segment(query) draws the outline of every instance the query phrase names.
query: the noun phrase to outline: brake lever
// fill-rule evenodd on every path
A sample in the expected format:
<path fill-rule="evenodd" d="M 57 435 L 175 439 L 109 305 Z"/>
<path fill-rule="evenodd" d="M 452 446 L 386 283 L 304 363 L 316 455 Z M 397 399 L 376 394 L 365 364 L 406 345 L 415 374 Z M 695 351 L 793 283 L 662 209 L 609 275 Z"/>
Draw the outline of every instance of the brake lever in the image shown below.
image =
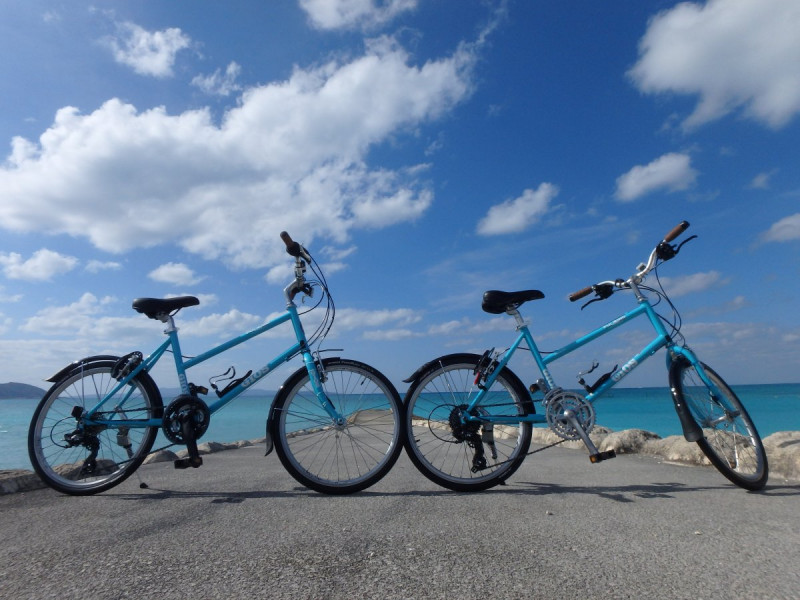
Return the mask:
<path fill-rule="evenodd" d="M 591 303 L 607 299 L 614 293 L 614 288 L 612 284 L 606 284 L 600 285 L 593 286 L 596 296 L 595 298 L 585 303 L 581 308 L 581 310 L 587 307 Z"/>
<path fill-rule="evenodd" d="M 665 262 L 675 257 L 683 246 L 690 241 L 698 237 L 696 235 L 692 235 L 676 246 L 672 245 L 667 242 L 660 242 L 656 249 L 658 259 Z"/>
<path fill-rule="evenodd" d="M 676 256 L 682 247 L 682 246 L 689 242 L 698 237 L 697 235 L 693 235 L 688 238 L 679 244 L 675 249 Z"/>

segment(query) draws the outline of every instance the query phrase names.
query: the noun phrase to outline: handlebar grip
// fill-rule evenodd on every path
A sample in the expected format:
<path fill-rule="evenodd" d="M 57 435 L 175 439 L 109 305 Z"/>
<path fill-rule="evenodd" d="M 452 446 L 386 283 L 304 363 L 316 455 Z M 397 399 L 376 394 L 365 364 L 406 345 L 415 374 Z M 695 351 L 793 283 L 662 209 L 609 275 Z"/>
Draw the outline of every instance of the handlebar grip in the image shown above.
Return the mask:
<path fill-rule="evenodd" d="M 676 238 L 682 233 L 689 227 L 688 221 L 683 221 L 670 231 L 664 238 L 663 242 L 670 242 Z"/>
<path fill-rule="evenodd" d="M 294 242 L 291 237 L 286 231 L 282 231 L 280 234 L 281 239 L 282 239 L 287 247 L 288 248 L 294 244 Z"/>
<path fill-rule="evenodd" d="M 573 302 L 582 298 L 590 294 L 593 290 L 593 286 L 588 286 L 588 287 L 573 293 L 569 295 L 569 301 Z"/>
<path fill-rule="evenodd" d="M 286 231 L 281 231 L 280 236 L 285 244 L 287 253 L 295 257 L 301 257 L 302 251 L 300 244 L 292 239 Z"/>

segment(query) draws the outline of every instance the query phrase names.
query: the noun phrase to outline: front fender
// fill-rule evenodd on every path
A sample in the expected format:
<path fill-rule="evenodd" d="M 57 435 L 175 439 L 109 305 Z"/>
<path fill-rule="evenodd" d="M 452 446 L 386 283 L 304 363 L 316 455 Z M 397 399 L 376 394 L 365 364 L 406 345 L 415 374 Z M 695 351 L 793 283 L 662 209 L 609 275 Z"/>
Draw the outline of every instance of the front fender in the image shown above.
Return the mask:
<path fill-rule="evenodd" d="M 682 373 L 685 368 L 690 368 L 690 361 L 682 355 L 668 361 L 669 372 L 669 382 L 671 394 L 675 409 L 681 424 L 684 437 L 688 442 L 696 442 L 704 437 L 702 430 L 697 423 L 685 402 L 682 391 Z"/>

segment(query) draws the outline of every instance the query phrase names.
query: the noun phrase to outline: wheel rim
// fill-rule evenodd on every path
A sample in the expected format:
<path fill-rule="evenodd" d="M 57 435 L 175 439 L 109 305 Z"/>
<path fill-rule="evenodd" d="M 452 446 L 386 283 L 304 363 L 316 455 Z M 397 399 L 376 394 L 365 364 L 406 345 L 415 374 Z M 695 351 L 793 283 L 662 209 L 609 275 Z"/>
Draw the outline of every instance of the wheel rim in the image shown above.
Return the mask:
<path fill-rule="evenodd" d="M 139 460 L 152 443 L 155 435 L 151 428 L 131 428 L 126 431 L 106 428 L 77 434 L 72 440 L 82 440 L 87 443 L 71 446 L 64 438 L 78 431 L 76 418 L 71 415 L 74 407 L 91 408 L 118 383 L 110 375 L 110 366 L 85 370 L 68 379 L 51 395 L 40 411 L 33 432 L 33 450 L 36 464 L 44 476 L 60 487 L 74 491 L 89 490 L 103 486 L 125 475 L 133 462 Z M 152 415 L 152 407 L 142 385 L 138 382 L 117 394 L 106 406 L 118 406 L 117 415 L 121 418 L 145 419 Z M 93 442 L 99 445 L 93 470 L 87 461 L 91 451 L 86 446 Z M 127 396 L 123 403 L 123 391 Z M 129 452 L 125 447 L 130 443 Z"/>
<path fill-rule="evenodd" d="M 358 487 L 369 482 L 390 465 L 396 453 L 399 436 L 399 420 L 396 408 L 389 400 L 392 394 L 385 384 L 367 372 L 350 366 L 344 368 L 334 366 L 327 368 L 324 386 L 327 395 L 342 418 L 339 422 L 331 419 L 320 405 L 307 377 L 303 378 L 289 395 L 279 418 L 280 433 L 285 443 L 285 458 L 303 477 L 320 486 L 335 488 Z"/>
<path fill-rule="evenodd" d="M 741 405 L 713 372 L 707 369 L 707 375 L 722 394 L 719 398 L 706 386 L 694 368 L 685 368 L 682 375 L 682 388 L 685 401 L 696 421 L 703 431 L 704 441 L 725 467 L 746 479 L 759 479 L 764 471 L 764 467 L 760 443 L 754 426 L 741 410 Z"/>
<path fill-rule="evenodd" d="M 492 456 L 492 449 L 486 442 L 486 430 L 482 427 L 478 430 L 485 453 L 487 467 L 474 473 L 475 449 L 463 440 L 454 429 L 450 420 L 455 411 L 468 405 L 479 390 L 474 384 L 473 365 L 462 364 L 447 366 L 420 381 L 418 390 L 408 404 L 406 417 L 409 434 L 408 445 L 414 457 L 429 471 L 445 481 L 458 485 L 477 486 L 488 482 L 502 480 L 505 472 L 513 468 L 517 460 L 521 458 L 526 430 L 522 424 L 508 425 L 495 425 L 491 431 L 497 456 Z M 518 415 L 523 413 L 519 400 L 507 384 L 499 377 L 481 410 L 489 414 L 512 414 L 515 409 Z"/>

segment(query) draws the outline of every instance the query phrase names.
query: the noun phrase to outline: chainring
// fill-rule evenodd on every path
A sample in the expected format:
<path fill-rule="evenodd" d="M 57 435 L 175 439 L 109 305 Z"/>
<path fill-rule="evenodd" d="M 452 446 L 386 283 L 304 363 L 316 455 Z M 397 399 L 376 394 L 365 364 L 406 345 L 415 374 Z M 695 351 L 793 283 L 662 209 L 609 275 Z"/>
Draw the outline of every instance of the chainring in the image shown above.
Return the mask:
<path fill-rule="evenodd" d="M 579 394 L 567 391 L 560 388 L 556 388 L 547 393 L 543 401 L 548 425 L 553 432 L 564 440 L 578 440 L 582 439 L 578 431 L 565 417 L 568 410 L 572 413 L 586 434 L 591 432 L 595 424 L 595 411 L 592 404 Z"/>
<path fill-rule="evenodd" d="M 174 399 L 165 410 L 163 419 L 162 430 L 169 441 L 178 444 L 185 444 L 187 440 L 183 437 L 182 422 L 188 419 L 194 431 L 195 439 L 200 439 L 207 429 L 210 423 L 210 412 L 206 403 L 196 397 L 188 395 L 181 395 Z"/>

